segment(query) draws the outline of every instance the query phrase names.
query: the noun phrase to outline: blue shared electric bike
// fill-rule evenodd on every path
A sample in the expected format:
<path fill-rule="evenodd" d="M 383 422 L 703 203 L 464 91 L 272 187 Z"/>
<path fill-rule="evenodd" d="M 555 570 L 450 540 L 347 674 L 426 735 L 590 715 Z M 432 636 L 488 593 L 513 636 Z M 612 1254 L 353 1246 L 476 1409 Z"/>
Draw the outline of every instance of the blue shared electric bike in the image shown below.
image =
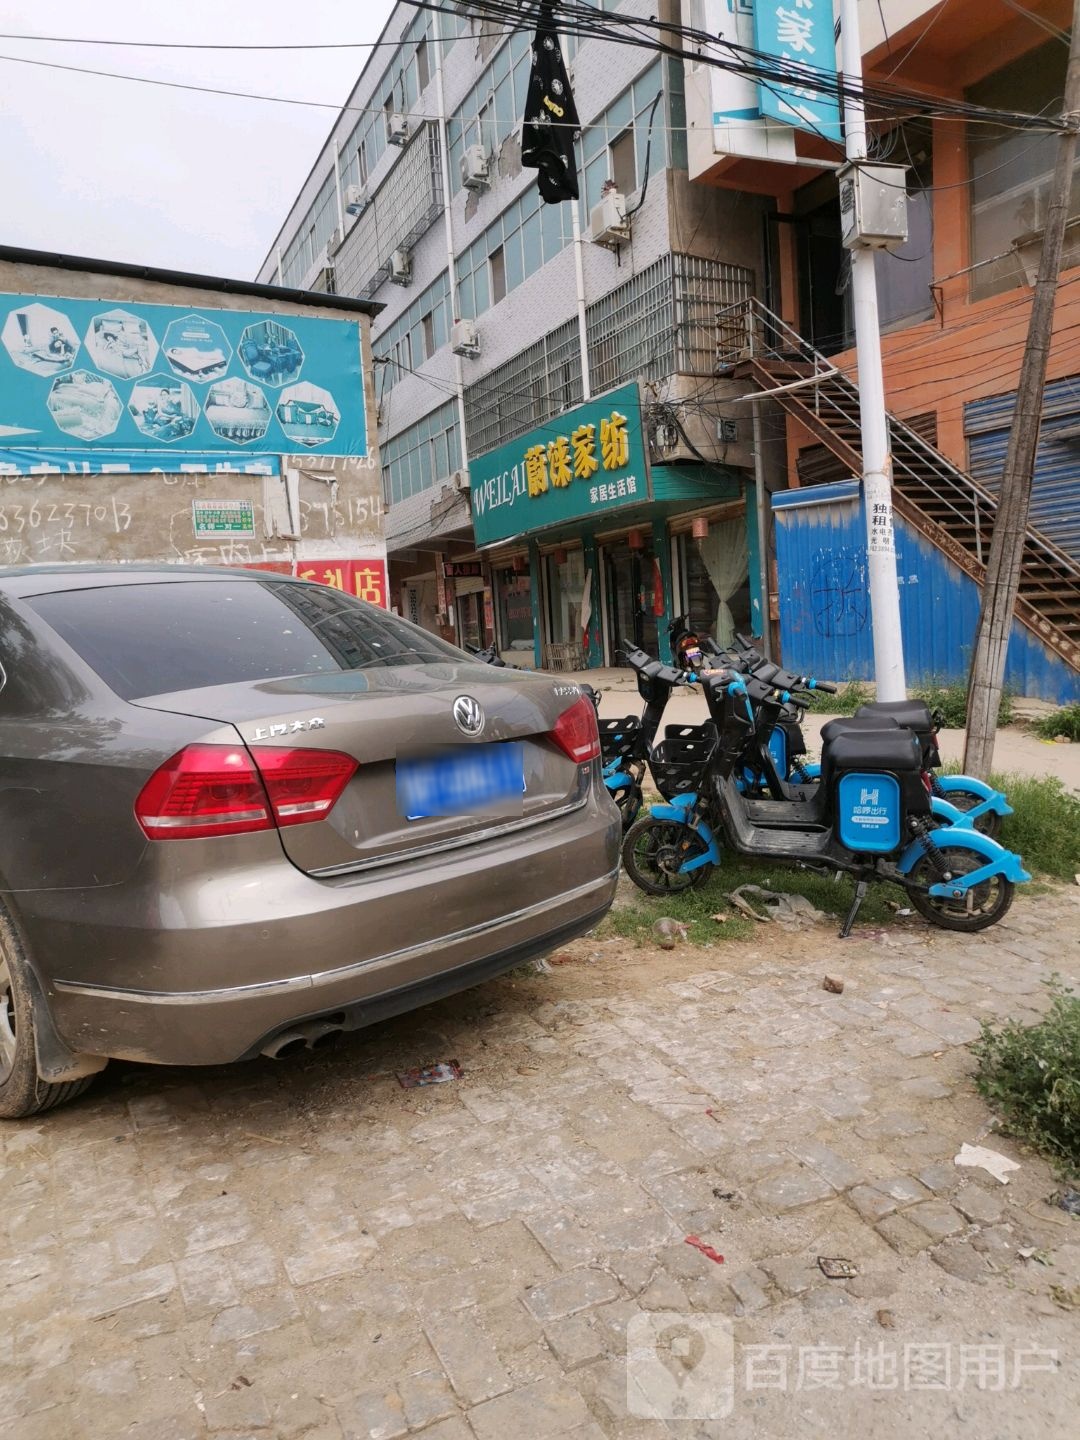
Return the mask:
<path fill-rule="evenodd" d="M 655 743 L 667 704 L 673 690 L 687 681 L 684 673 L 651 657 L 638 647 L 627 647 L 622 653 L 635 675 L 639 695 L 644 703 L 641 715 L 598 719 L 604 782 L 622 815 L 624 832 L 635 822 L 643 803 L 643 785 Z"/>
<path fill-rule="evenodd" d="M 663 744 L 654 751 L 651 771 L 664 800 L 635 822 L 624 838 L 623 861 L 628 875 L 646 894 L 675 895 L 701 883 L 721 861 L 721 843 L 740 853 L 780 863 L 851 874 L 856 886 L 853 901 L 840 933 L 847 936 L 871 881 L 891 881 L 905 888 L 913 907 L 931 923 L 951 930 L 974 932 L 998 922 L 1011 906 L 1015 884 L 1029 880 L 1019 857 L 971 827 L 944 824 L 933 814 L 918 739 L 903 727 L 872 729 L 837 726 L 824 741 L 819 781 L 798 799 L 755 798 L 739 790 L 737 778 L 759 728 L 743 674 L 726 668 L 700 676 L 712 724 L 711 733 L 704 726 L 695 752 Z"/>
<path fill-rule="evenodd" d="M 913 732 L 919 740 L 924 772 L 937 816 L 952 823 L 969 826 L 997 839 L 1003 818 L 1013 813 L 1005 794 L 975 777 L 959 774 L 942 774 L 938 735 L 942 718 L 919 699 L 894 702 L 869 702 L 859 707 L 852 718 L 872 728 L 875 722 L 890 728 L 894 723 Z M 777 776 L 794 784 L 816 783 L 820 776 L 820 763 L 809 760 L 797 717 L 788 708 L 780 713 L 768 738 L 768 748 Z M 836 687 L 805 676 L 796 676 L 767 660 L 747 636 L 737 635 L 735 646 L 718 653 L 717 664 L 726 664 L 744 674 L 772 684 L 779 690 L 815 689 L 835 694 Z M 766 770 L 757 769 L 745 776 L 747 788 L 776 794 Z"/>

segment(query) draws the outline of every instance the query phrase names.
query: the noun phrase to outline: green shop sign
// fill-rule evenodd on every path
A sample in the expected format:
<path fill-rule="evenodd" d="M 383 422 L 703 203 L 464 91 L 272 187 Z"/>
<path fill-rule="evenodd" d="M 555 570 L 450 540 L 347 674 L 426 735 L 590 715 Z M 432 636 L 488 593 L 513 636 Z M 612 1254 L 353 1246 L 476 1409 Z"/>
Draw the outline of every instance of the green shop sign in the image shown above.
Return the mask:
<path fill-rule="evenodd" d="M 470 467 L 473 527 L 477 545 L 485 545 L 580 518 L 589 518 L 652 499 L 643 428 L 639 385 L 631 383 L 590 401 L 473 461 Z"/>

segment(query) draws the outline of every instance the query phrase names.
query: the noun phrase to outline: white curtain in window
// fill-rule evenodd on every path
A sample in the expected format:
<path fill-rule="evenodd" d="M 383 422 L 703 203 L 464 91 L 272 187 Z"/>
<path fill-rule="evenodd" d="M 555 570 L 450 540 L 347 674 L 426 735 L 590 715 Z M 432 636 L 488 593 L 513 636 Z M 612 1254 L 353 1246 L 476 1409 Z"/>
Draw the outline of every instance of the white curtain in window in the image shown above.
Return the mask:
<path fill-rule="evenodd" d="M 730 644 L 734 637 L 734 620 L 727 602 L 747 580 L 749 559 L 746 539 L 745 520 L 741 518 L 711 523 L 708 536 L 696 541 L 701 559 L 719 599 L 715 639 L 722 646 Z"/>

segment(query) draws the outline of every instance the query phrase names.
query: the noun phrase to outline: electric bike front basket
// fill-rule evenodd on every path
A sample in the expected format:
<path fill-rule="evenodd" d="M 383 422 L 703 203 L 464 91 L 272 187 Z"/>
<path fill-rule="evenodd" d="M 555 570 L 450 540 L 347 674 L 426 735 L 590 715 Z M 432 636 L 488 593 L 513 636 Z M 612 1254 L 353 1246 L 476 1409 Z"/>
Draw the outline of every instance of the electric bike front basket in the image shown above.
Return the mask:
<path fill-rule="evenodd" d="M 605 766 L 617 761 L 632 759 L 639 754 L 643 741 L 642 728 L 640 718 L 635 715 L 614 719 L 598 719 L 599 734 L 602 759 Z"/>
<path fill-rule="evenodd" d="M 670 800 L 679 795 L 698 789 L 707 764 L 717 745 L 716 727 L 710 722 L 696 726 L 670 725 L 666 727 L 664 740 L 655 748 L 650 759 L 650 766 L 656 788 L 664 799 Z"/>

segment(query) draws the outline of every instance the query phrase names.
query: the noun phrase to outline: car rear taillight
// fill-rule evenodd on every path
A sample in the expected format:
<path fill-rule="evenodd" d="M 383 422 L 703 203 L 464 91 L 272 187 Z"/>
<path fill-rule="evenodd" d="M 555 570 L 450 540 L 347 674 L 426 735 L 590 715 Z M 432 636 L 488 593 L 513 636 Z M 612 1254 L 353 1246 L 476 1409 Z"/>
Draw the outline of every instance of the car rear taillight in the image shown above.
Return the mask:
<path fill-rule="evenodd" d="M 358 768 L 356 759 L 341 752 L 297 749 L 289 750 L 266 747 L 252 747 L 253 758 L 268 792 L 276 823 L 280 826 L 295 825 L 325 818 Z"/>
<path fill-rule="evenodd" d="M 199 838 L 260 831 L 323 819 L 328 814 L 357 767 L 354 758 L 336 752 L 258 748 L 249 753 L 243 746 L 199 745 L 190 745 L 166 761 L 149 779 L 135 802 L 135 815 L 145 834 L 153 840 Z"/>
<path fill-rule="evenodd" d="M 600 756 L 600 745 L 596 713 L 590 700 L 583 696 L 558 717 L 550 737 L 569 758 L 577 763 L 584 763 Z"/>

